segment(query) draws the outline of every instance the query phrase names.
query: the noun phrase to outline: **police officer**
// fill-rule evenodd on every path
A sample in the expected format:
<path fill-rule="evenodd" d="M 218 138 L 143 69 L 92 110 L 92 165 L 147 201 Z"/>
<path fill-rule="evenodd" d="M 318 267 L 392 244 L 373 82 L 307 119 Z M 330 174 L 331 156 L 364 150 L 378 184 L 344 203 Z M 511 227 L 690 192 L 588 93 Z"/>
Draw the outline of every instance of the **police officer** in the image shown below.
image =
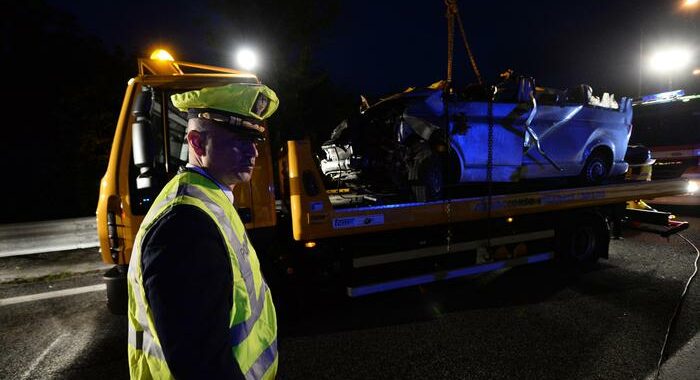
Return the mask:
<path fill-rule="evenodd" d="M 188 114 L 187 140 L 189 147 L 189 163 L 161 191 L 143 221 L 136 237 L 128 274 L 129 309 L 128 313 L 129 331 L 128 348 L 130 377 L 140 379 L 236 379 L 266 379 L 275 377 L 278 362 L 276 315 L 270 292 L 260 271 L 258 258 L 246 234 L 245 228 L 233 205 L 233 190 L 236 185 L 250 180 L 258 153 L 255 144 L 265 137 L 262 121 L 274 113 L 278 105 L 276 94 L 266 86 L 258 84 L 232 84 L 173 95 L 171 99 L 175 107 Z"/>

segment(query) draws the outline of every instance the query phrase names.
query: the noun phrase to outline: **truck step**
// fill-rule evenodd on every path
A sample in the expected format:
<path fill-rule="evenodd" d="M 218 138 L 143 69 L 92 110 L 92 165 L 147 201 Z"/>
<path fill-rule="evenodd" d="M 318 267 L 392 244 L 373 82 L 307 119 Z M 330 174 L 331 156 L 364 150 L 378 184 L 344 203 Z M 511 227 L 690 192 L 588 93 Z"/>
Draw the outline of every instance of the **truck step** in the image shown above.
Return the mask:
<path fill-rule="evenodd" d="M 509 260 L 500 261 L 436 272 L 384 282 L 374 283 L 347 287 L 347 294 L 351 297 L 359 297 L 381 292 L 430 283 L 442 280 L 452 279 L 490 272 L 498 270 L 522 265 L 542 262 L 551 260 L 555 257 L 553 252 L 546 252 L 522 257 Z"/>

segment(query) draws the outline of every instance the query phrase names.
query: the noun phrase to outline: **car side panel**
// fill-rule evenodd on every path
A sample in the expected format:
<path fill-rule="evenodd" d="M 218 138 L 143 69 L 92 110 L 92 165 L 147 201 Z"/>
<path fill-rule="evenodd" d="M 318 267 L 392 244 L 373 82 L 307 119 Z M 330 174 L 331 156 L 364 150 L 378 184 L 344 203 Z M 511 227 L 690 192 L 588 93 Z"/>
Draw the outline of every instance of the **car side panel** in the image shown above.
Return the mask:
<path fill-rule="evenodd" d="M 549 163 L 537 150 L 533 143 L 527 150 L 523 160 L 522 178 L 534 178 L 572 176 L 578 175 L 582 169 L 588 156 L 596 147 L 606 146 L 613 152 L 614 162 L 614 169 L 611 175 L 623 174 L 628 165 L 624 165 L 624 156 L 629 138 L 630 126 L 627 113 L 614 110 L 575 105 L 573 106 L 540 106 L 531 126 L 540 139 L 540 145 L 547 155 L 564 170 L 560 172 Z"/>

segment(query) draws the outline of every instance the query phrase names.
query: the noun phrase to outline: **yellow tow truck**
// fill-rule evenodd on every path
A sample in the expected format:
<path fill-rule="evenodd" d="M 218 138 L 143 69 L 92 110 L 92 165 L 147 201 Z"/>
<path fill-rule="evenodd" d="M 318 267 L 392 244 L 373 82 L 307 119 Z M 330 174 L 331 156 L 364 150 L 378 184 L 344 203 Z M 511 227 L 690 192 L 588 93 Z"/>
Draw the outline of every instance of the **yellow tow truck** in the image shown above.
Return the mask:
<path fill-rule="evenodd" d="M 320 279 L 339 285 L 352 297 L 548 260 L 558 260 L 571 265 L 587 265 L 607 256 L 610 238 L 620 236 L 623 225 L 667 235 L 686 229 L 688 223 L 675 221 L 670 214 L 654 211 L 636 200 L 683 194 L 687 185 L 684 180 L 632 181 L 585 187 L 515 187 L 507 191 L 419 202 L 403 202 L 368 205 L 339 202 L 357 195 L 329 184 L 322 174 L 309 140 L 286 141 L 282 157 L 274 157 L 269 138 L 260 148 L 251 182 L 236 187 L 235 204 L 265 268 L 286 276 Z M 107 170 L 102 180 L 96 214 L 102 260 L 115 266 L 105 274 L 110 311 L 118 313 L 125 311 L 126 270 L 137 231 L 151 203 L 162 187 L 188 159 L 185 138 L 186 117 L 169 102 L 170 94 L 206 87 L 245 82 L 259 82 L 255 75 L 231 69 L 174 60 L 162 52 L 137 61 L 140 73 L 129 81 L 116 128 Z"/>

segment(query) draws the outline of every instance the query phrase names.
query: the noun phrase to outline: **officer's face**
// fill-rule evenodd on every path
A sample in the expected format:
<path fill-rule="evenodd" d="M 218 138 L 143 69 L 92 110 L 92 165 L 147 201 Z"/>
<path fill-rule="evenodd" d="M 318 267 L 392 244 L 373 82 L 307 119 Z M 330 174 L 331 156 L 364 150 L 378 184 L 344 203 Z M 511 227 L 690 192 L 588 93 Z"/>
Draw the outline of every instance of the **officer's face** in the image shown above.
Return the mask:
<path fill-rule="evenodd" d="M 224 184 L 230 186 L 238 183 L 250 181 L 258 153 L 254 140 L 235 134 L 223 128 L 217 128 L 209 132 L 209 136 L 207 144 L 208 166 L 208 171 L 218 180 Z"/>

